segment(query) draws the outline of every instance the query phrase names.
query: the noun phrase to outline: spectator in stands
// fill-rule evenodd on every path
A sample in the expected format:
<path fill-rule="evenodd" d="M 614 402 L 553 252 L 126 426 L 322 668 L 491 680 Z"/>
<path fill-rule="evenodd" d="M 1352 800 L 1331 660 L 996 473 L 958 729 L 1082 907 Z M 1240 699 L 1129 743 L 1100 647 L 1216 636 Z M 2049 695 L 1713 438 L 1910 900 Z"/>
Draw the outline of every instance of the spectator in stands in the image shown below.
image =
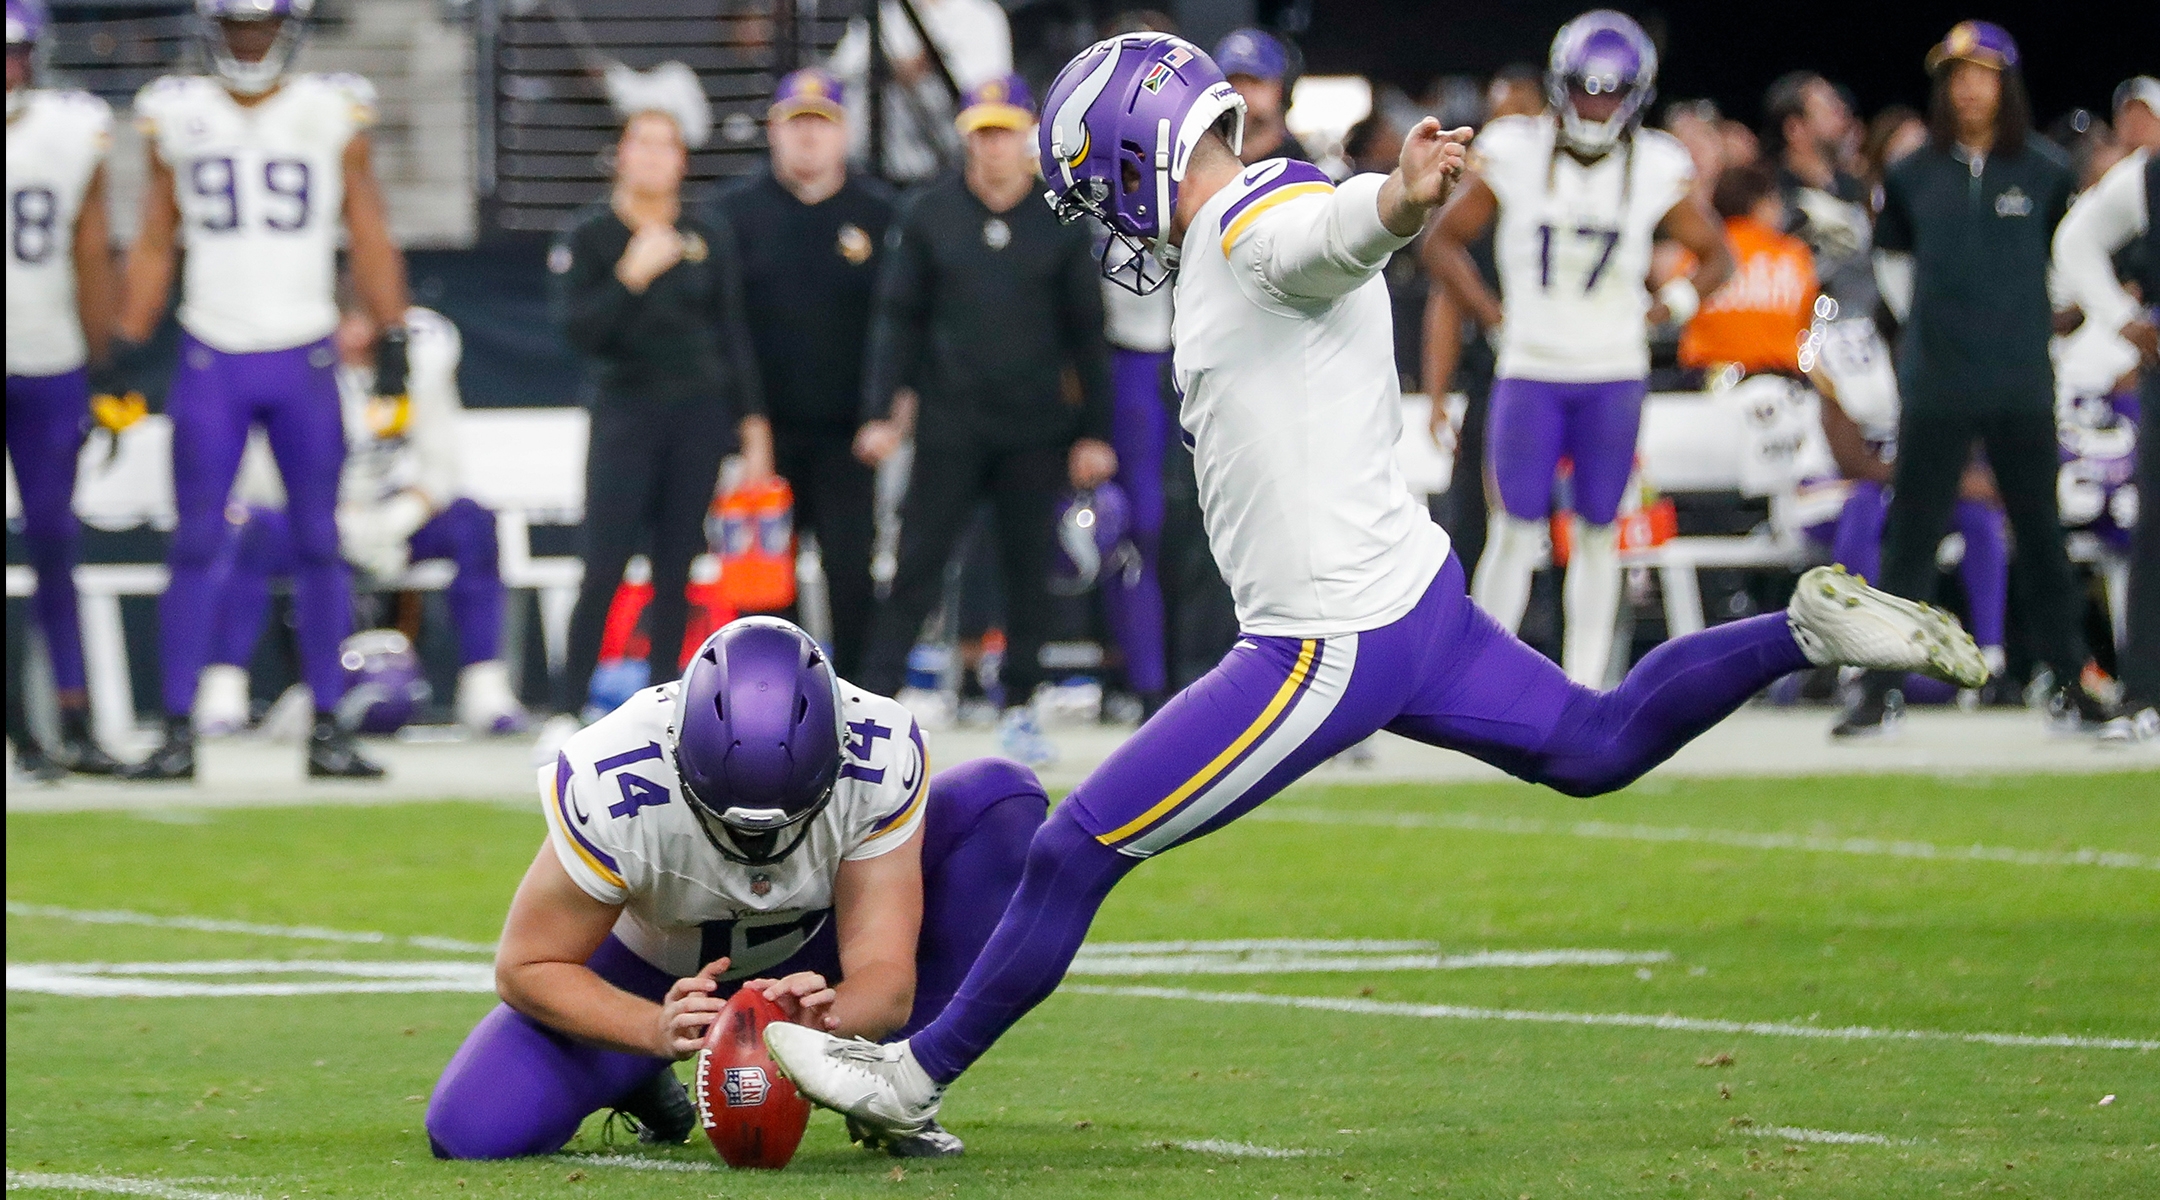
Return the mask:
<path fill-rule="evenodd" d="M 612 195 L 578 212 L 549 254 L 562 333 L 590 362 L 591 440 L 587 458 L 583 580 L 571 621 L 567 660 L 557 699 L 560 714 L 578 713 L 585 704 L 609 608 L 630 557 L 644 546 L 652 564 L 654 595 L 648 611 L 651 683 L 676 678 L 688 612 L 685 591 L 692 559 L 705 550 L 704 524 L 722 461 L 740 442 L 754 477 L 770 473 L 770 447 L 765 438 L 761 388 L 746 319 L 734 236 L 719 218 L 685 211 L 680 194 L 689 159 L 679 119 L 666 113 L 648 110 L 628 116 L 615 149 Z M 542 744 L 566 732 L 558 723 Z"/>
<path fill-rule="evenodd" d="M 1983 444 L 2015 533 L 2022 594 L 2031 606 L 2024 622 L 2055 682 L 2050 708 L 2066 724 L 2095 729 L 2110 714 L 2081 684 L 2084 655 L 2078 609 L 2057 506 L 2054 384 L 2049 352 L 2052 318 L 2047 285 L 2051 238 L 2069 203 L 2073 179 L 2059 151 L 2034 135 L 2015 42 L 1999 25 L 1970 20 L 1959 24 L 1926 56 L 1932 82 L 1929 143 L 1889 169 L 1877 232 L 1878 275 L 1886 303 L 1903 323 L 1898 376 L 1903 405 L 1893 492 L 1886 523 L 1881 586 L 1896 594 L 1927 600 L 1935 589 L 1937 552 L 1975 443 Z M 1871 673 L 1847 724 L 1885 725 L 1896 678 Z"/>
<path fill-rule="evenodd" d="M 1258 28 L 1242 28 L 1229 33 L 1216 46 L 1212 54 L 1219 68 L 1247 103 L 1241 157 L 1247 164 L 1277 157 L 1311 162 L 1311 155 L 1288 129 L 1285 120 L 1289 101 L 1288 90 L 1292 75 L 1290 52 L 1282 40 Z"/>
<path fill-rule="evenodd" d="M 2128 151 L 2144 150 L 2151 153 L 2160 153 L 2160 78 L 2143 74 L 2118 85 L 2113 97 L 2114 130 L 2117 141 Z"/>
<path fill-rule="evenodd" d="M 1873 307 L 1874 292 L 1869 255 L 1870 217 L 1865 184 L 1840 166 L 1856 120 L 1838 89 L 1820 74 L 1797 70 L 1779 78 L 1766 92 L 1763 144 L 1776 165 L 1776 178 L 1790 232 L 1805 241 L 1813 253 L 1824 291 L 1850 312 L 1864 313 Z"/>
<path fill-rule="evenodd" d="M 2160 134 L 2160 81 L 2140 76 L 2117 91 L 2116 128 L 2124 140 L 2144 140 L 2074 205 L 2055 234 L 2054 255 L 2062 290 L 2087 321 L 2117 332 L 2137 350 L 2141 362 L 2138 491 L 2145 500 L 2133 539 L 2127 647 L 2119 660 L 2124 696 L 2121 714 L 2103 732 L 2110 740 L 2160 741 L 2160 522 L 2153 515 L 2160 492 L 2160 350 L 2160 331 L 2156 331 L 2154 300 L 2160 297 L 2160 254 L 2155 253 L 2153 230 L 2160 229 L 2160 151 L 2151 144 Z M 2111 258 L 2141 236 L 2147 244 L 2133 269 L 2143 302 L 2119 281 Z"/>
<path fill-rule="evenodd" d="M 1722 118 L 1714 101 L 1705 99 L 1676 102 L 1667 107 L 1664 127 L 1688 149 L 1696 169 L 1695 194 L 1706 204 L 1711 203 L 1718 178 L 1724 166 L 1725 145 L 1720 129 Z"/>
<path fill-rule="evenodd" d="M 914 468 L 903 507 L 897 569 L 858 682 L 878 694 L 894 694 L 903 687 L 909 652 L 939 595 L 947 561 L 984 499 L 995 506 L 1008 646 L 1001 675 L 1006 701 L 1000 729 L 1003 754 L 1034 766 L 1054 756 L 1030 713 L 1031 696 L 1040 681 L 1055 503 L 1063 485 L 1088 488 L 1109 479 L 1116 469 L 1098 267 L 1085 229 L 1059 223 L 1037 194 L 1033 104 L 1023 80 L 1011 75 L 976 88 L 956 121 L 968 147 L 965 173 L 926 186 L 902 201 L 880 277 L 857 451 L 867 462 L 881 462 L 899 448 L 904 434 L 891 417 L 895 394 L 911 383 L 919 394 Z"/>
<path fill-rule="evenodd" d="M 895 200 L 883 183 L 848 170 L 845 94 L 836 76 L 811 66 L 784 77 L 767 112 L 771 168 L 723 192 L 717 204 L 737 239 L 750 329 L 768 412 L 748 422 L 770 421 L 775 469 L 793 488 L 798 527 L 815 533 L 827 582 L 835 668 L 852 679 L 860 668 L 875 608 L 870 568 L 874 529 L 875 472 L 851 452 L 860 411 L 864 362 L 881 248 Z"/>
<path fill-rule="evenodd" d="M 1754 131 L 1742 122 L 1731 118 L 1723 118 L 1718 123 L 1718 130 L 1721 143 L 1722 159 L 1726 166 L 1733 166 L 1756 162 L 1762 157 L 1760 143 Z"/>
<path fill-rule="evenodd" d="M 1891 105 L 1880 111 L 1868 124 L 1861 151 L 1864 170 L 1862 181 L 1867 190 L 1869 209 L 1879 215 L 1883 204 L 1883 181 L 1890 167 L 1926 144 L 1929 136 L 1927 121 L 1918 111 L 1903 105 Z"/>
<path fill-rule="evenodd" d="M 894 0 L 883 0 L 879 12 L 882 42 L 890 73 L 882 98 L 869 94 L 869 22 L 860 16 L 852 20 L 832 56 L 829 67 L 861 101 L 849 110 L 850 145 L 856 161 L 870 163 L 871 105 L 881 103 L 884 132 L 883 178 L 904 183 L 927 180 L 954 162 L 959 150 L 950 125 L 960 95 L 1013 71 L 1012 39 L 1005 9 L 993 0 L 913 0 L 911 8 L 930 37 L 927 46 L 907 10 Z"/>
<path fill-rule="evenodd" d="M 1421 389 L 1434 398 L 1430 429 L 1436 442 L 1455 454 L 1450 490 L 1435 503 L 1435 519 L 1448 531 L 1467 575 L 1473 575 L 1484 545 L 1489 518 L 1484 452 L 1486 423 L 1497 357 L 1491 340 L 1499 321 L 1497 312 L 1481 313 L 1444 287 L 1431 252 L 1437 249 L 1429 240 L 1419 244 L 1419 254 L 1430 283 L 1424 320 Z M 1487 89 L 1487 121 L 1514 115 L 1533 116 L 1544 110 L 1543 70 L 1530 64 L 1513 64 L 1496 73 Z M 1488 292 L 1499 294 L 1494 231 L 1489 229 L 1467 247 Z M 1459 427 L 1453 425 L 1442 400 L 1452 392 L 1462 392 L 1467 402 Z"/>

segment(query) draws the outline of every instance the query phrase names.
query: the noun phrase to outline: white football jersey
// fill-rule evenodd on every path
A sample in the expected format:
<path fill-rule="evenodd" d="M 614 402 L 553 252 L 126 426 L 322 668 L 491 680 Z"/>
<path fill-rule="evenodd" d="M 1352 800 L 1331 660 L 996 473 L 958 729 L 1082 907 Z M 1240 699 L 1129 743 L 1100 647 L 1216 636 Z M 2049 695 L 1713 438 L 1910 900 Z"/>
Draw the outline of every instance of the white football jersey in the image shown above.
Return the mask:
<path fill-rule="evenodd" d="M 343 504 L 372 504 L 409 489 L 419 489 L 439 508 L 460 495 L 457 447 L 461 406 L 456 379 L 462 343 L 455 324 L 432 310 L 416 306 L 407 310 L 408 396 L 402 404 L 372 395 L 373 368 L 341 366 L 337 373 L 349 444 L 339 497 Z"/>
<path fill-rule="evenodd" d="M 903 846 L 923 822 L 929 763 L 920 730 L 901 704 L 840 682 L 843 758 L 833 797 L 801 844 L 779 863 L 749 867 L 721 856 L 690 809 L 665 746 L 679 682 L 647 688 L 567 741 L 556 764 L 540 769 L 539 782 L 552 844 L 563 866 L 582 889 L 601 903 L 624 906 L 613 932 L 641 958 L 682 978 L 722 955 L 732 960 L 722 979 L 752 978 L 783 962 L 832 919 L 834 881 L 841 862 L 876 858 Z"/>
<path fill-rule="evenodd" d="M 1556 121 L 1544 115 L 1502 117 L 1486 125 L 1472 145 L 1471 163 L 1497 198 L 1496 256 L 1505 309 L 1496 375 L 1549 382 L 1596 382 L 1644 378 L 1649 368 L 1646 316 L 1652 300 L 1646 285 L 1656 228 L 1694 184 L 1693 160 L 1679 141 L 1657 130 L 1637 129 L 1630 142 L 1587 165 L 1555 147 Z"/>
<path fill-rule="evenodd" d="M 1396 455 L 1402 419 L 1389 296 L 1379 271 L 1407 241 L 1380 225 L 1377 208 L 1380 175 L 1357 175 L 1337 188 L 1315 166 L 1281 159 L 1255 164 L 1201 207 L 1184 240 L 1176 286 L 1174 370 L 1181 397 L 1180 424 L 1194 450 L 1199 496 L 1212 553 L 1233 594 L 1242 630 L 1255 634 L 1314 638 L 1379 628 L 1410 612 L 1444 564 L 1451 543 L 1404 481 Z"/>
<path fill-rule="evenodd" d="M 6 126 L 7 189 L 6 368 L 9 375 L 46 376 L 72 371 L 84 365 L 86 350 L 78 307 L 74 263 L 74 231 L 87 190 L 110 145 L 111 112 L 105 102 L 83 91 L 37 90 Z"/>
<path fill-rule="evenodd" d="M 365 79 L 349 74 L 304 74 L 290 77 L 270 97 L 245 108 L 217 81 L 197 76 L 165 76 L 144 87 L 136 99 L 136 118 L 150 144 L 173 173 L 185 266 L 178 320 L 187 331 L 216 349 L 237 353 L 287 349 L 327 337 L 339 321 L 334 292 L 344 194 L 343 155 L 351 139 L 374 121 L 374 89 Z"/>

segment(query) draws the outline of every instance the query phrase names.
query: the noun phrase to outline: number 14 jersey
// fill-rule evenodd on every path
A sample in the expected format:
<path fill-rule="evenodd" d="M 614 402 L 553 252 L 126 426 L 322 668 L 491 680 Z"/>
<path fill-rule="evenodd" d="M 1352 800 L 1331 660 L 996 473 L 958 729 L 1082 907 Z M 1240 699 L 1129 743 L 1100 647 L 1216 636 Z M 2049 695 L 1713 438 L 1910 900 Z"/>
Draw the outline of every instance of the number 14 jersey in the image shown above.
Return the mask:
<path fill-rule="evenodd" d="M 1552 382 L 1598 382 L 1644 378 L 1649 366 L 1645 318 L 1651 301 L 1647 286 L 1655 229 L 1694 183 L 1693 162 L 1683 145 L 1665 133 L 1643 128 L 1602 158 L 1587 164 L 1555 148 L 1556 124 L 1550 116 L 1513 116 L 1491 121 L 1473 142 L 1471 163 L 1498 199 L 1496 250 L 1505 314 L 1497 365 L 1498 376 Z"/>
<path fill-rule="evenodd" d="M 146 139 L 173 174 L 185 261 L 178 321 L 189 333 L 218 350 L 241 353 L 288 349 L 330 335 L 339 318 L 334 292 L 344 189 L 343 156 L 349 142 L 374 121 L 374 89 L 365 79 L 347 73 L 291 76 L 269 98 L 244 107 L 217 81 L 197 76 L 166 76 L 147 85 L 136 98 L 135 117 Z"/>

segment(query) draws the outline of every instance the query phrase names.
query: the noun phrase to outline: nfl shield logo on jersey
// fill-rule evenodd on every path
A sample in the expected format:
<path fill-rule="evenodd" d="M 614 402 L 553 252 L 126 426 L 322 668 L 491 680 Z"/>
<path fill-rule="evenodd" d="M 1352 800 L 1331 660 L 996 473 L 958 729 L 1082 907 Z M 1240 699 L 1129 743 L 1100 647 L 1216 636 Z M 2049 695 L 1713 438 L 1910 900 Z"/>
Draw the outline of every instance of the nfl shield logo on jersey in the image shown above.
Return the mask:
<path fill-rule="evenodd" d="M 764 1068 L 753 1066 L 726 1068 L 721 1082 L 726 1107 L 752 1107 L 762 1105 L 765 1101 L 768 1089 L 768 1081 Z"/>

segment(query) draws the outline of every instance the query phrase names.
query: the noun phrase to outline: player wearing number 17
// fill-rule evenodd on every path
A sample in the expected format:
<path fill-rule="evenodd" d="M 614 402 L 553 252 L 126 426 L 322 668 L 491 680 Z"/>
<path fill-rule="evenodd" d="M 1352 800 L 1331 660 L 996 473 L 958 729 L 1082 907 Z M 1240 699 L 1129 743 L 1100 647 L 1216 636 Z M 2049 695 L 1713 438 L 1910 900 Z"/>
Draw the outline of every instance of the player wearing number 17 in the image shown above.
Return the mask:
<path fill-rule="evenodd" d="M 1472 588 L 1477 602 L 1506 628 L 1519 626 L 1544 549 L 1556 468 L 1563 454 L 1571 457 L 1574 524 L 1564 590 L 1566 674 L 1576 682 L 1602 688 L 1608 678 L 1621 581 L 1616 515 L 1632 470 L 1648 369 L 1647 326 L 1685 321 L 1732 273 L 1733 260 L 1718 220 L 1690 190 L 1695 176 L 1689 154 L 1677 139 L 1639 126 L 1654 97 L 1657 55 L 1646 33 L 1624 14 L 1598 9 L 1566 23 L 1554 39 L 1546 80 L 1548 112 L 1495 119 L 1475 139 L 1464 184 L 1444 209 L 1425 251 L 1428 264 L 1453 296 L 1499 338 L 1486 456 L 1502 506 L 1494 510 Z M 1646 288 L 1654 239 L 1662 233 L 1692 251 L 1700 266 L 1651 295 Z M 1465 250 L 1497 216 L 1496 249 L 1505 305 L 1484 285 Z"/>
<path fill-rule="evenodd" d="M 214 625 L 213 563 L 225 537 L 225 505 L 251 426 L 262 425 L 283 478 L 298 565 L 294 575 L 298 648 L 317 714 L 306 760 L 312 776 L 374 777 L 382 771 L 358 753 L 333 714 L 344 687 L 338 648 L 351 626 L 349 571 L 340 556 L 335 511 L 345 447 L 331 336 L 341 318 L 334 295 L 340 219 L 346 227 L 356 292 L 377 327 L 375 393 L 392 399 L 405 393 L 405 273 L 369 157 L 374 88 L 356 75 L 288 74 L 314 0 L 196 0 L 199 31 L 213 75 L 163 77 L 144 87 L 135 104 L 149 159 L 140 234 L 130 254 L 109 391 L 126 390 L 166 304 L 178 253 L 186 250 L 179 309 L 180 359 L 165 407 L 172 426 L 176 524 L 167 553 L 171 579 L 160 608 L 165 740 L 130 776 L 148 779 L 192 778 L 195 767 L 190 713 Z"/>

